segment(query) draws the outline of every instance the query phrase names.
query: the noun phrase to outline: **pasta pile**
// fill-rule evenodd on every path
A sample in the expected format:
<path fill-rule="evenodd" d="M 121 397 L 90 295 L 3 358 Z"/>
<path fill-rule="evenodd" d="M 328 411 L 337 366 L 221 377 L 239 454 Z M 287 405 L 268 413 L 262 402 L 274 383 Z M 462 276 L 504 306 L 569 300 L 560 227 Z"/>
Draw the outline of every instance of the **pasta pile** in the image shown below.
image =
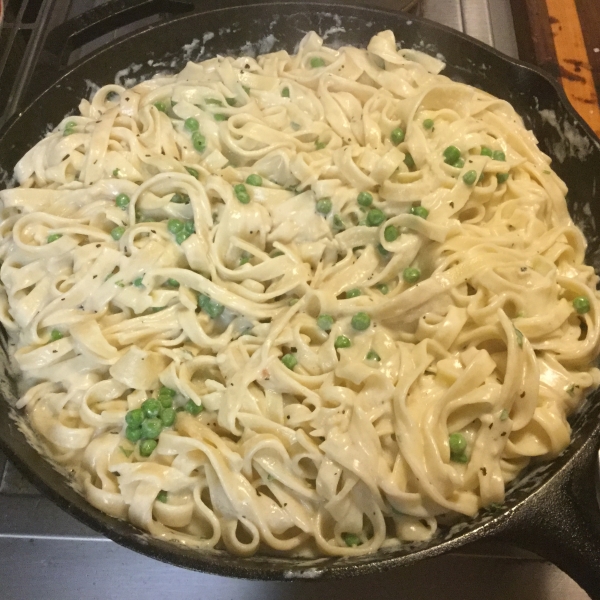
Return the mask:
<path fill-rule="evenodd" d="M 27 384 L 19 403 L 52 459 L 69 468 L 90 504 L 160 537 L 200 549 L 223 548 L 242 557 L 273 550 L 294 555 L 355 555 L 435 535 L 440 515 L 473 515 L 483 506 L 504 501 L 505 486 L 535 457 L 553 458 L 570 443 L 567 417 L 600 378 L 593 365 L 599 346 L 597 275 L 584 262 L 585 239 L 568 215 L 564 186 L 510 104 L 442 76 L 442 61 L 398 46 L 388 30 L 373 37 L 367 48 L 328 49 L 313 31 L 303 39 L 295 56 L 282 51 L 257 57 L 218 57 L 185 67 L 177 76 L 158 76 L 129 89 L 107 84 L 26 154 L 15 167 L 20 186 L 2 191 L 0 320 L 18 342 L 15 357 Z"/>

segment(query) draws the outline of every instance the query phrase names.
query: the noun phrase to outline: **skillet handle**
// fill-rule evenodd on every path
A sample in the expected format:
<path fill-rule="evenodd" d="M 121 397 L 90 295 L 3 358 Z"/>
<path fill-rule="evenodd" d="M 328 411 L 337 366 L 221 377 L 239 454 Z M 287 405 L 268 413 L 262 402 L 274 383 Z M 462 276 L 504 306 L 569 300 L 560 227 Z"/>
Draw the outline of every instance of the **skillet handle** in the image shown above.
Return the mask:
<path fill-rule="evenodd" d="M 192 11 L 195 3 L 184 0 L 111 0 L 59 25 L 50 32 L 46 39 L 43 50 L 45 61 L 59 71 L 64 70 L 67 65 L 70 54 L 78 48 L 98 38 L 119 28 L 158 14 L 174 15 Z"/>
<path fill-rule="evenodd" d="M 598 456 L 598 435 L 594 435 L 565 466 L 563 472 L 526 501 L 516 512 L 507 515 L 506 527 L 494 536 L 535 553 L 555 564 L 570 576 L 595 600 L 600 600 L 600 515 L 597 485 L 599 475 Z"/>

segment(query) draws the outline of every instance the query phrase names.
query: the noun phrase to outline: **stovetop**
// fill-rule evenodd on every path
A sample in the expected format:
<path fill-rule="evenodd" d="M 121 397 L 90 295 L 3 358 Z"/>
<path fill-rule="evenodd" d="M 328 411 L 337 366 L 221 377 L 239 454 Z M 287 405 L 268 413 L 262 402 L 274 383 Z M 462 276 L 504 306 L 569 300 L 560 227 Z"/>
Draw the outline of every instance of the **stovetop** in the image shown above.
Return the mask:
<path fill-rule="evenodd" d="M 511 547 L 488 542 L 470 546 L 462 550 L 387 573 L 343 581 L 299 583 L 251 582 L 195 573 L 160 563 L 120 547 L 77 521 L 38 493 L 0 453 L 0 599 L 55 599 L 159 598 L 176 590 L 178 600 L 202 598 L 210 592 L 211 600 L 242 598 L 267 600 L 284 597 L 291 600 L 303 598 L 309 593 L 315 600 L 344 597 L 350 600 L 367 597 L 377 590 L 378 600 L 405 598 L 415 600 L 455 598 L 479 600 L 483 595 L 490 600 L 550 600 L 557 599 L 584 600 L 588 598 L 576 584 L 555 567 L 532 555 Z M 5 20 L 0 36 L 0 124 L 24 102 L 45 33 L 60 23 L 102 4 L 101 0 L 5 0 Z M 518 54 L 509 0 L 421 0 L 419 10 L 422 16 L 464 32 L 516 58 Z M 128 31 L 122 28 L 86 44 L 72 53 L 70 63 Z M 384 0 L 388 6 L 404 6 L 420 3 L 406 0 Z M 134 26 L 149 24 L 150 17 Z"/>

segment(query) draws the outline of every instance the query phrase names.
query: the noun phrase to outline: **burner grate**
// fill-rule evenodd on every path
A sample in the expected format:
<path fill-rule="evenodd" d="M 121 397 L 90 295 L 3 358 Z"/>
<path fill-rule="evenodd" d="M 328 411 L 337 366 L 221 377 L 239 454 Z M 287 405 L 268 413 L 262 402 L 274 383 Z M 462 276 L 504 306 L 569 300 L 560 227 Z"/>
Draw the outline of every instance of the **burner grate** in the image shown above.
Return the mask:
<path fill-rule="evenodd" d="M 4 21 L 0 30 L 0 88 L 3 92 L 0 96 L 0 125 L 15 110 L 30 77 L 41 47 L 41 43 L 55 5 L 55 0 L 7 0 L 4 7 Z"/>
<path fill-rule="evenodd" d="M 0 29 L 0 105 L 0 127 L 14 113 L 23 101 L 32 91 L 40 92 L 39 86 L 33 85 L 32 77 L 37 67 L 42 66 L 44 71 L 43 81 L 52 82 L 52 66 L 44 64 L 42 51 L 48 33 L 57 26 L 67 21 L 81 16 L 106 3 L 110 0 L 20 0 L 4 0 L 4 21 Z M 70 54 L 68 64 L 72 63 L 105 44 L 135 30 L 161 19 L 165 15 L 157 11 L 149 17 L 144 16 L 136 21 L 115 29 L 84 44 Z M 170 0 L 164 0 L 165 8 Z"/>

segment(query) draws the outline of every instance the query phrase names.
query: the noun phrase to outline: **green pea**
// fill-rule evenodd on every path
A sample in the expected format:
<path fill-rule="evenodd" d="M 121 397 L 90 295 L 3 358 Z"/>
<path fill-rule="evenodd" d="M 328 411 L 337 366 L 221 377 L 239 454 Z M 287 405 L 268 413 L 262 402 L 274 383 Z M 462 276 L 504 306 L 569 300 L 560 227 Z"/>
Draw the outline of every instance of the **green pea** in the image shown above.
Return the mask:
<path fill-rule="evenodd" d="M 156 417 L 151 417 L 153 418 L 148 418 L 143 421 L 141 426 L 143 439 L 154 439 L 158 438 L 163 427 L 162 421 Z"/>
<path fill-rule="evenodd" d="M 120 240 L 123 235 L 125 232 L 125 227 L 121 226 L 116 226 L 118 227 L 113 228 L 110 233 L 111 237 L 116 241 Z"/>
<path fill-rule="evenodd" d="M 393 225 L 388 225 L 384 230 L 384 239 L 388 242 L 393 242 L 398 238 L 399 232 L 397 228 Z"/>
<path fill-rule="evenodd" d="M 573 306 L 578 314 L 585 314 L 589 312 L 591 307 L 590 302 L 587 298 L 583 296 L 575 297 L 572 303 Z"/>
<path fill-rule="evenodd" d="M 168 220 L 167 227 L 168 231 L 174 234 L 176 234 L 182 231 L 183 231 L 184 225 L 183 221 L 179 219 L 175 219 L 173 218 Z"/>
<path fill-rule="evenodd" d="M 366 219 L 366 224 L 369 226 L 378 226 L 382 224 L 386 219 L 386 217 L 382 210 L 376 208 L 372 208 L 367 212 Z"/>
<path fill-rule="evenodd" d="M 165 112 L 165 114 L 167 110 L 167 106 L 165 102 L 159 101 L 153 104 L 160 112 Z"/>
<path fill-rule="evenodd" d="M 391 252 L 386 249 L 381 243 L 378 243 L 376 247 L 378 252 L 381 256 L 386 258 L 390 256 Z"/>
<path fill-rule="evenodd" d="M 482 145 L 480 154 L 484 156 L 487 156 L 491 158 L 493 157 L 493 153 L 491 149 L 485 146 L 483 146 Z"/>
<path fill-rule="evenodd" d="M 209 305 L 211 301 L 210 297 L 204 294 L 198 294 L 197 301 L 198 306 L 203 310 Z"/>
<path fill-rule="evenodd" d="M 425 119 L 423 122 L 423 127 L 428 130 L 433 128 L 434 126 L 434 121 L 431 119 Z"/>
<path fill-rule="evenodd" d="M 497 177 L 498 184 L 503 184 L 508 180 L 509 174 L 510 173 L 499 173 L 495 176 Z"/>
<path fill-rule="evenodd" d="M 210 318 L 215 319 L 219 317 L 223 313 L 224 309 L 223 305 L 217 302 L 212 300 L 207 296 L 203 294 L 199 294 L 198 299 L 198 304 L 201 309 L 202 310 L 207 313 Z"/>
<path fill-rule="evenodd" d="M 493 157 L 492 155 L 493 160 L 500 161 L 504 161 L 506 160 L 506 156 L 504 152 L 500 150 L 498 150 L 493 152 Z"/>
<path fill-rule="evenodd" d="M 460 454 L 464 453 L 467 447 L 467 443 L 466 439 L 462 433 L 453 433 L 449 435 L 449 446 L 451 453 L 456 454 Z"/>
<path fill-rule="evenodd" d="M 63 338 L 63 336 L 62 332 L 57 329 L 53 329 L 51 332 L 50 337 L 51 341 L 57 341 Z"/>
<path fill-rule="evenodd" d="M 190 197 L 186 194 L 182 194 L 178 192 L 177 192 L 170 198 L 170 202 L 177 204 L 188 204 L 190 201 Z"/>
<path fill-rule="evenodd" d="M 342 218 L 339 214 L 335 214 L 333 217 L 332 223 L 333 225 L 333 229 L 338 231 L 342 231 L 345 229 L 345 225 L 343 220 Z"/>
<path fill-rule="evenodd" d="M 229 118 L 228 115 L 226 115 L 222 113 L 215 113 L 213 116 L 215 120 L 215 121 L 220 122 L 225 121 Z"/>
<path fill-rule="evenodd" d="M 378 353 L 373 350 L 369 350 L 366 356 L 366 360 L 379 361 L 381 360 L 381 358 L 378 354 Z"/>
<path fill-rule="evenodd" d="M 467 447 L 467 443 L 466 439 L 463 434 L 459 433 L 454 433 L 449 436 L 450 459 L 454 462 L 464 463 L 468 462 L 468 458 L 465 452 Z"/>
<path fill-rule="evenodd" d="M 337 349 L 345 348 L 349 348 L 351 346 L 351 342 L 349 338 L 343 335 L 340 335 L 335 339 L 334 346 Z"/>
<path fill-rule="evenodd" d="M 370 326 L 371 322 L 370 316 L 364 312 L 358 312 L 353 316 L 351 320 L 351 324 L 352 328 L 358 331 L 364 331 Z"/>
<path fill-rule="evenodd" d="M 332 201 L 328 198 L 323 198 L 318 200 L 316 204 L 316 208 L 317 212 L 323 215 L 326 215 L 330 213 L 332 209 Z"/>
<path fill-rule="evenodd" d="M 373 197 L 369 192 L 363 191 L 358 194 L 357 198 L 357 202 L 360 206 L 367 207 L 371 206 L 371 205 L 373 201 Z"/>
<path fill-rule="evenodd" d="M 161 396 L 159 393 L 158 399 L 161 405 L 162 409 L 172 408 L 173 404 L 173 398 L 170 396 Z"/>
<path fill-rule="evenodd" d="M 118 178 L 120 177 L 120 170 L 117 168 L 115 168 L 112 173 L 113 177 Z"/>
<path fill-rule="evenodd" d="M 317 68 L 325 66 L 325 62 L 323 58 L 319 57 L 314 57 L 310 59 L 310 64 L 311 68 Z"/>
<path fill-rule="evenodd" d="M 139 452 L 141 456 L 145 457 L 149 457 L 157 447 L 157 441 L 153 439 L 145 439 L 140 442 L 139 447 Z"/>
<path fill-rule="evenodd" d="M 192 143 L 196 151 L 203 153 L 206 148 L 206 138 L 198 131 L 192 132 Z"/>
<path fill-rule="evenodd" d="M 503 409 L 500 414 L 500 421 L 504 421 L 508 419 L 509 415 L 509 411 L 507 409 Z"/>
<path fill-rule="evenodd" d="M 318 316 L 316 322 L 318 327 L 324 331 L 331 331 L 334 321 L 333 316 L 326 314 L 322 314 Z"/>
<path fill-rule="evenodd" d="M 199 127 L 199 123 L 197 119 L 193 117 L 188 117 L 184 122 L 184 128 L 191 132 L 195 132 L 198 131 Z"/>
<path fill-rule="evenodd" d="M 321 150 L 325 148 L 327 145 L 327 143 L 322 141 L 316 140 L 315 142 L 315 146 L 317 150 Z"/>
<path fill-rule="evenodd" d="M 117 195 L 115 199 L 115 203 L 118 208 L 124 209 L 129 205 L 130 201 L 130 200 L 129 196 L 123 193 Z"/>
<path fill-rule="evenodd" d="M 137 408 L 127 412 L 125 418 L 125 422 L 130 426 L 136 428 L 141 427 L 142 423 L 144 419 L 144 413 L 141 408 Z"/>
<path fill-rule="evenodd" d="M 166 491 L 162 490 L 157 494 L 156 499 L 156 501 L 162 502 L 163 503 L 167 503 L 168 498 L 168 494 Z"/>
<path fill-rule="evenodd" d="M 234 191 L 237 198 L 240 203 L 244 204 L 248 204 L 251 200 L 246 188 L 244 184 L 238 184 L 234 186 Z"/>
<path fill-rule="evenodd" d="M 191 234 L 195 232 L 195 225 L 193 220 L 185 220 L 183 223 L 183 231 L 188 232 L 186 233 Z"/>
<path fill-rule="evenodd" d="M 50 234 L 47 238 L 47 243 L 51 243 L 61 238 L 63 234 L 55 233 L 54 234 Z"/>
<path fill-rule="evenodd" d="M 177 288 L 180 287 L 180 283 L 176 280 L 172 278 L 169 278 L 165 283 L 171 287 Z"/>
<path fill-rule="evenodd" d="M 405 134 L 404 130 L 399 127 L 397 127 L 391 131 L 390 135 L 390 139 L 393 145 L 397 146 L 398 145 L 403 142 L 405 138 Z"/>
<path fill-rule="evenodd" d="M 361 295 L 361 290 L 357 288 L 352 288 L 354 289 L 346 290 L 345 295 L 346 299 L 357 297 Z"/>
<path fill-rule="evenodd" d="M 132 283 L 135 287 L 143 287 L 143 276 L 142 276 L 133 280 Z"/>
<path fill-rule="evenodd" d="M 245 182 L 249 185 L 256 186 L 262 186 L 263 182 L 263 180 L 261 176 L 257 174 L 252 174 L 247 177 Z"/>
<path fill-rule="evenodd" d="M 421 218 L 426 219 L 428 219 L 427 218 L 429 214 L 429 210 L 422 206 L 415 206 L 410 208 L 410 213 Z"/>
<path fill-rule="evenodd" d="M 384 283 L 381 283 L 376 286 L 377 288 L 383 295 L 387 295 L 389 293 L 389 289 L 388 285 Z"/>
<path fill-rule="evenodd" d="M 137 442 L 141 439 L 142 435 L 142 431 L 140 427 L 127 426 L 125 433 L 126 438 L 133 443 Z"/>
<path fill-rule="evenodd" d="M 161 409 L 161 405 L 158 399 L 152 398 L 148 398 L 141 404 L 141 409 L 145 418 L 151 418 L 156 417 L 159 413 Z"/>
<path fill-rule="evenodd" d="M 63 136 L 68 136 L 74 133 L 74 128 L 76 127 L 76 123 L 72 121 L 70 121 L 65 124 L 63 131 Z"/>
<path fill-rule="evenodd" d="M 443 152 L 443 155 L 446 163 L 450 165 L 455 165 L 461 157 L 461 153 L 459 149 L 455 146 L 451 145 L 446 148 Z"/>
<path fill-rule="evenodd" d="M 235 98 L 226 98 L 226 101 L 228 105 L 233 107 L 234 106 L 237 104 L 237 99 Z"/>
<path fill-rule="evenodd" d="M 476 171 L 474 170 L 468 170 L 463 176 L 463 181 L 466 185 L 471 186 L 475 184 L 477 180 L 478 176 Z"/>
<path fill-rule="evenodd" d="M 160 419 L 164 427 L 168 427 L 172 426 L 175 420 L 176 414 L 175 410 L 171 407 L 167 407 L 162 410 L 160 414 Z"/>
<path fill-rule="evenodd" d="M 172 400 L 175 396 L 177 392 L 173 389 L 164 386 L 159 389 L 158 398 L 161 403 L 165 408 L 171 406 L 173 402 L 165 404 L 162 399 L 168 399 Z"/>
<path fill-rule="evenodd" d="M 223 305 L 215 301 L 211 301 L 211 303 L 207 309 L 205 310 L 211 319 L 215 319 L 219 317 L 223 313 L 224 309 Z"/>
<path fill-rule="evenodd" d="M 463 464 L 468 462 L 468 457 L 465 453 L 459 454 L 452 454 L 451 452 L 451 461 L 459 463 L 463 463 Z"/>
<path fill-rule="evenodd" d="M 182 230 L 175 234 L 175 239 L 177 244 L 180 245 L 186 240 L 190 237 L 191 233 L 187 232 L 189 231 Z"/>
<path fill-rule="evenodd" d="M 293 306 L 298 303 L 299 299 L 297 298 L 290 298 L 288 302 L 289 307 L 290 306 Z"/>
<path fill-rule="evenodd" d="M 242 266 L 250 262 L 251 255 L 246 252 L 243 252 L 239 260 L 239 266 Z"/>
<path fill-rule="evenodd" d="M 411 154 L 407 152 L 405 156 L 404 161 L 405 165 L 410 169 L 412 169 L 416 167 L 416 165 L 413 158 Z"/>
<path fill-rule="evenodd" d="M 199 178 L 199 173 L 196 169 L 189 167 L 186 166 L 185 168 L 188 173 L 193 177 L 197 179 Z"/>
<path fill-rule="evenodd" d="M 456 168 L 461 169 L 463 168 L 465 164 L 465 160 L 461 157 L 460 157 L 453 166 Z"/>
<path fill-rule="evenodd" d="M 191 399 L 190 398 L 184 406 L 184 410 L 190 414 L 194 416 L 196 416 L 203 412 L 204 408 L 202 405 L 198 405 Z"/>
<path fill-rule="evenodd" d="M 342 536 L 341 536 L 345 543 L 348 547 L 353 547 L 360 546 L 362 543 L 359 536 L 355 534 L 351 533 L 342 533 Z"/>
<path fill-rule="evenodd" d="M 284 97 L 289 98 L 290 96 L 290 92 L 289 87 L 284 87 L 281 91 L 281 96 Z"/>
<path fill-rule="evenodd" d="M 403 278 L 407 283 L 412 284 L 416 283 L 420 279 L 421 273 L 419 269 L 414 267 L 406 267 L 403 272 Z"/>
<path fill-rule="evenodd" d="M 280 359 L 284 366 L 286 366 L 288 369 L 293 370 L 294 368 L 298 363 L 298 361 L 295 355 L 290 353 L 288 353 L 284 355 Z"/>

